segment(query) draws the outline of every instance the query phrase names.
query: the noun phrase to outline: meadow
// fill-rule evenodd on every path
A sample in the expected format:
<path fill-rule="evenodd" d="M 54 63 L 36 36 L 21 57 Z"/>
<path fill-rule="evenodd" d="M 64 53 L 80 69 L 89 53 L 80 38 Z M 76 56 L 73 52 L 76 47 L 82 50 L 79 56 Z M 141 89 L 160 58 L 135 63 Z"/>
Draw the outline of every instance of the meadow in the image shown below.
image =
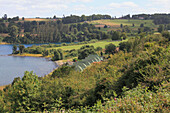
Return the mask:
<path fill-rule="evenodd" d="M 157 30 L 158 26 L 153 23 L 153 20 L 144 20 L 128 19 L 115 19 L 113 20 L 107 19 L 103 20 L 98 20 L 90 21 L 87 23 L 95 25 L 97 27 L 101 27 L 101 30 L 106 31 L 110 30 L 113 29 L 111 30 L 119 29 L 121 24 L 124 26 L 126 25 L 132 29 L 135 30 L 137 30 L 140 26 L 142 23 L 144 26 L 145 27 L 150 27 L 152 29 Z M 110 27 L 105 29 L 104 30 L 103 26 L 104 28 L 104 25 L 106 25 Z M 134 27 L 133 25 L 134 23 Z"/>
<path fill-rule="evenodd" d="M 105 40 L 103 41 L 99 41 L 95 43 L 84 44 L 78 45 L 64 46 L 60 47 L 56 47 L 48 48 L 49 49 L 56 49 L 69 50 L 76 49 L 76 50 L 81 48 L 82 46 L 87 45 L 93 45 L 95 49 L 97 47 L 102 47 L 104 49 L 106 45 L 110 44 L 111 43 L 117 46 L 118 46 L 120 42 L 123 42 L 121 41 L 109 41 Z"/>
<path fill-rule="evenodd" d="M 132 19 L 115 19 L 113 20 L 107 19 L 103 20 L 99 20 L 89 21 L 88 23 L 96 25 L 107 25 L 115 27 L 118 27 L 116 26 L 120 27 L 120 23 L 121 24 L 129 26 L 132 26 L 133 23 L 136 27 L 140 27 L 140 23 L 141 25 L 142 23 L 149 27 L 154 27 L 157 25 L 154 25 L 153 20 L 138 20 L 134 19 L 136 20 Z"/>

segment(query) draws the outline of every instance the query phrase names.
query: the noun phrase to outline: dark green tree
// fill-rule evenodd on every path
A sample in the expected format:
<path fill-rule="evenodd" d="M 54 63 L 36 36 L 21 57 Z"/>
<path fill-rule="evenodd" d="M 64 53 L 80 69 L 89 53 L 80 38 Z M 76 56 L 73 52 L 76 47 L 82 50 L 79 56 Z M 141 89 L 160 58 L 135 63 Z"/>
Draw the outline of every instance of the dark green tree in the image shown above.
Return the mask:
<path fill-rule="evenodd" d="M 13 53 L 11 54 L 15 54 L 17 50 L 17 46 L 15 45 L 13 45 Z"/>
<path fill-rule="evenodd" d="M 162 34 L 162 36 L 166 38 L 170 41 L 170 32 L 166 31 L 163 31 Z"/>
<path fill-rule="evenodd" d="M 107 28 L 109 26 L 105 25 L 104 28 Z"/>
<path fill-rule="evenodd" d="M 20 54 L 24 53 L 25 47 L 24 45 L 19 45 L 19 50 Z"/>
<path fill-rule="evenodd" d="M 102 51 L 102 46 L 101 48 L 100 46 L 95 49 L 97 51 Z"/>
<path fill-rule="evenodd" d="M 105 46 L 105 50 L 106 48 L 105 53 L 108 54 L 114 54 L 115 53 L 116 47 L 114 44 L 111 43 Z"/>
<path fill-rule="evenodd" d="M 120 27 L 123 28 L 123 24 L 121 24 Z"/>
<path fill-rule="evenodd" d="M 86 16 L 84 15 L 81 16 L 81 21 L 86 21 Z"/>
<path fill-rule="evenodd" d="M 54 51 L 54 55 L 52 59 L 53 61 L 60 60 L 61 59 L 60 54 L 58 51 Z"/>
<path fill-rule="evenodd" d="M 10 28 L 9 26 L 9 34 L 10 36 L 15 38 L 18 34 L 18 27 L 14 25 L 13 24 Z"/>
<path fill-rule="evenodd" d="M 43 56 L 48 56 L 49 55 L 49 51 L 48 50 L 44 50 L 42 53 Z"/>
<path fill-rule="evenodd" d="M 119 35 L 121 35 L 119 31 L 113 31 L 112 35 L 111 39 L 112 37 L 112 40 L 121 40 L 121 36 Z"/>
<path fill-rule="evenodd" d="M 85 45 L 87 46 L 82 46 L 78 51 L 78 59 L 86 59 L 84 58 L 91 54 L 95 54 L 94 46 Z"/>
<path fill-rule="evenodd" d="M 160 33 L 164 31 L 164 26 L 163 25 L 159 25 L 158 29 L 158 33 L 159 31 Z"/>
<path fill-rule="evenodd" d="M 58 50 L 54 51 L 54 55 L 52 59 L 54 61 L 58 60 L 62 60 L 64 58 L 62 49 L 56 49 Z"/>

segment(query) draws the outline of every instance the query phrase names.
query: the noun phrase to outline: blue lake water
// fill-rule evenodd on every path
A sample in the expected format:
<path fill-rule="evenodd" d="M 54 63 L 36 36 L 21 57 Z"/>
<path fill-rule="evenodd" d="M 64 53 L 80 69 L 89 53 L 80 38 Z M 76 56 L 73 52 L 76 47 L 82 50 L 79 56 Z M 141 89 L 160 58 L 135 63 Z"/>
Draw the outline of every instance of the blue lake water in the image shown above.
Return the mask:
<path fill-rule="evenodd" d="M 0 45 L 0 86 L 3 85 L 11 84 L 15 77 L 21 77 L 23 76 L 25 71 L 34 71 L 32 72 L 37 74 L 35 75 L 42 76 L 43 76 L 49 73 L 58 66 L 57 64 L 45 58 L 29 57 L 25 57 L 11 56 L 7 56 L 7 55 L 12 53 L 12 51 L 13 45 Z M 33 45 L 34 44 L 26 44 L 25 47 L 29 47 Z"/>

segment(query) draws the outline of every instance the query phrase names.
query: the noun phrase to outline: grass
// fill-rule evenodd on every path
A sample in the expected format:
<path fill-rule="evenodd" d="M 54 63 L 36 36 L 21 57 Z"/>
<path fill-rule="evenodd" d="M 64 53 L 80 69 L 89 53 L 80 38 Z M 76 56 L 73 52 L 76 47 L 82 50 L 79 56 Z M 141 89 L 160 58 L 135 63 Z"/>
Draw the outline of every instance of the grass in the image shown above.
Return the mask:
<path fill-rule="evenodd" d="M 90 24 L 99 25 L 104 25 L 115 26 L 120 27 L 120 24 L 131 26 L 133 25 L 131 24 L 133 24 L 138 27 L 141 26 L 139 25 L 143 23 L 144 25 L 145 27 L 145 25 L 149 27 L 154 27 L 157 25 L 154 25 L 153 20 L 138 20 L 134 19 L 136 20 L 132 19 L 128 20 L 129 19 L 116 19 L 112 20 L 108 19 L 110 20 L 106 19 L 108 20 L 97 20 L 89 22 Z"/>
<path fill-rule="evenodd" d="M 95 43 L 85 44 L 77 45 L 65 46 L 59 47 L 47 48 L 50 49 L 56 49 L 69 50 L 76 49 L 76 50 L 81 48 L 82 46 L 87 45 L 93 45 L 96 49 L 96 47 L 100 47 L 105 48 L 105 46 L 111 43 L 116 44 L 114 45 L 118 46 L 120 42 L 123 42 L 121 41 L 110 41 L 110 42 L 105 40 L 104 41 L 100 41 Z"/>
<path fill-rule="evenodd" d="M 42 54 L 34 54 L 25 53 L 21 54 L 17 54 L 16 56 L 23 56 L 36 57 L 42 57 Z M 13 56 L 15 56 L 14 54 Z"/>
<path fill-rule="evenodd" d="M 0 46 L 2 44 L 3 45 L 8 44 L 10 43 L 2 42 L 0 40 Z"/>
<path fill-rule="evenodd" d="M 0 86 L 0 90 L 2 90 L 8 85 L 3 85 L 5 86 Z"/>

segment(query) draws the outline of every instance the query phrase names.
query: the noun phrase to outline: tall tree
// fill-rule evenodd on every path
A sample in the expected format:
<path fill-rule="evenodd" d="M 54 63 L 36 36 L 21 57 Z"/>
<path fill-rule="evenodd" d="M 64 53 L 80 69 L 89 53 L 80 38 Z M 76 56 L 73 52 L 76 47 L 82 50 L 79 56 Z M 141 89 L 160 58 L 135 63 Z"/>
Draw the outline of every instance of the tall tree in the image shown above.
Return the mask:
<path fill-rule="evenodd" d="M 17 50 L 17 46 L 15 45 L 13 45 L 13 54 L 15 54 Z"/>
<path fill-rule="evenodd" d="M 24 53 L 25 47 L 24 45 L 19 45 L 19 50 L 20 54 Z"/>

